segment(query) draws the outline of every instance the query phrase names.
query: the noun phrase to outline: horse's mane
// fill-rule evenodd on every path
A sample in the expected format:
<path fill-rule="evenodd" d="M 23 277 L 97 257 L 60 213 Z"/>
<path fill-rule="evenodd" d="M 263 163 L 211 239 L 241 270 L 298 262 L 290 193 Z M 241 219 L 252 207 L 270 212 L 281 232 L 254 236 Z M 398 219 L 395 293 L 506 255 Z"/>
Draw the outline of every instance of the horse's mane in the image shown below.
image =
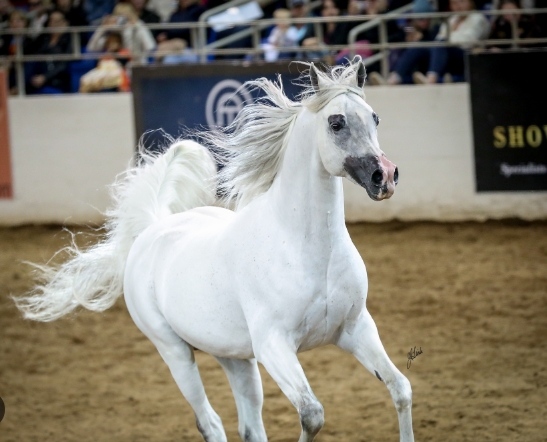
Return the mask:
<path fill-rule="evenodd" d="M 210 147 L 223 167 L 219 174 L 219 192 L 226 204 L 238 210 L 269 189 L 281 167 L 284 154 L 293 125 L 301 109 L 305 107 L 313 112 L 318 112 L 336 96 L 346 93 L 354 93 L 364 98 L 363 89 L 357 86 L 356 73 L 361 61 L 361 57 L 356 57 L 346 65 L 331 67 L 324 72 L 316 69 L 320 90 L 316 91 L 310 80 L 310 70 L 314 68 L 312 63 L 301 63 L 309 67 L 300 76 L 298 84 L 304 88 L 299 97 L 300 101 L 293 102 L 284 94 L 281 76 L 276 83 L 264 78 L 246 82 L 242 87 L 261 92 L 262 96 L 242 109 L 232 124 L 227 127 L 200 133 L 199 138 Z"/>

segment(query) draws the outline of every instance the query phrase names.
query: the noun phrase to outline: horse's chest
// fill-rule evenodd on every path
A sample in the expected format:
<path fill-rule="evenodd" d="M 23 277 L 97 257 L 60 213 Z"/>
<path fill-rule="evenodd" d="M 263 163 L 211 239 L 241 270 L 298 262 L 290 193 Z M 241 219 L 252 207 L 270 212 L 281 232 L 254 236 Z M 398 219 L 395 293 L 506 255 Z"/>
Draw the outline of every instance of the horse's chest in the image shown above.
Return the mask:
<path fill-rule="evenodd" d="M 300 301 L 292 304 L 296 307 L 294 311 L 293 332 L 298 348 L 302 351 L 326 344 L 335 342 L 346 321 L 353 319 L 365 308 L 367 288 L 366 273 L 364 277 L 359 277 L 348 271 L 344 272 L 340 268 L 333 272 L 325 268 L 325 272 L 320 279 L 316 279 L 314 284 L 309 286 L 312 290 L 301 287 Z"/>

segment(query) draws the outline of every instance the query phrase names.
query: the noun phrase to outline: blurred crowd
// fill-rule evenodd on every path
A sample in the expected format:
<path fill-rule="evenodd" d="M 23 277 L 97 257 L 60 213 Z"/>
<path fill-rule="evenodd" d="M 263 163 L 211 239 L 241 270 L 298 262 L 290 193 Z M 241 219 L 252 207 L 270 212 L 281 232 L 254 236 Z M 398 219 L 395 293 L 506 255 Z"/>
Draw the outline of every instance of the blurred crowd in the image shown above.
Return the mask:
<path fill-rule="evenodd" d="M 129 68 L 132 62 L 179 63 L 198 62 L 198 58 L 193 49 L 194 42 L 189 29 L 150 30 L 147 24 L 196 22 L 205 11 L 225 3 L 219 0 L 75 0 L 0 0 L 0 30 L 6 31 L 0 35 L 0 58 L 18 53 L 25 55 L 50 55 L 73 54 L 77 43 L 83 52 L 101 53 L 99 60 L 71 61 L 67 60 L 24 62 L 25 93 L 34 94 L 74 92 L 125 91 L 130 89 Z M 512 34 L 510 10 L 547 7 L 547 0 L 413 0 L 411 12 L 453 11 L 465 14 L 452 16 L 446 21 L 426 19 L 400 19 L 387 21 L 387 41 L 395 42 L 448 41 L 458 46 L 393 50 L 390 54 L 390 75 L 385 77 L 380 76 L 378 62 L 369 67 L 369 76 L 371 84 L 432 83 L 464 80 L 464 52 L 478 49 L 477 41 L 488 39 L 510 39 Z M 264 30 L 262 36 L 263 57 L 267 61 L 291 58 L 308 59 L 322 58 L 332 63 L 342 63 L 349 56 L 348 39 L 351 30 L 363 22 L 357 19 L 342 22 L 328 21 L 321 25 L 323 32 L 317 35 L 313 24 L 293 24 L 290 19 L 316 16 L 328 17 L 368 15 L 374 17 L 407 5 L 411 0 L 323 0 L 312 5 L 308 0 L 275 0 L 262 7 L 262 18 L 274 18 L 276 24 Z M 515 15 L 516 28 L 520 38 L 547 37 L 547 14 L 534 16 Z M 357 34 L 357 53 L 366 58 L 375 53 L 368 46 L 379 42 L 379 30 L 377 26 Z M 222 38 L 245 28 L 243 24 L 222 30 L 208 29 L 208 41 Z M 67 28 L 87 25 L 96 27 L 95 32 L 81 32 L 75 40 Z M 224 47 L 252 48 L 252 37 L 245 37 Z M 17 94 L 16 70 L 10 69 L 10 93 Z M 508 14 L 497 16 L 487 15 L 490 9 L 506 10 Z M 506 42 L 487 50 L 500 50 L 510 45 Z M 232 55 L 215 58 L 245 58 L 245 56 Z M 24 36 L 17 31 L 23 29 L 30 30 Z M 53 32 L 47 32 L 46 28 L 59 28 Z M 339 48 L 333 52 L 331 45 Z"/>

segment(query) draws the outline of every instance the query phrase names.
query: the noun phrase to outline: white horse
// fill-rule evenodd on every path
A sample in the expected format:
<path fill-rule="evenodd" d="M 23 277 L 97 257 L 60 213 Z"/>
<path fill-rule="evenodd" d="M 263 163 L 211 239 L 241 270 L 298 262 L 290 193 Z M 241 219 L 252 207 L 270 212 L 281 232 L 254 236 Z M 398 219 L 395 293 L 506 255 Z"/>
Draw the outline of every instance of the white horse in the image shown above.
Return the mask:
<path fill-rule="evenodd" d="M 222 423 L 207 399 L 193 354 L 193 347 L 214 355 L 226 373 L 237 404 L 240 437 L 246 441 L 267 441 L 262 416 L 263 393 L 257 362 L 262 364 L 299 413 L 302 430 L 299 442 L 312 441 L 324 424 L 323 407 L 312 392 L 296 353 L 332 343 L 355 356 L 366 368 L 388 387 L 398 414 L 401 442 L 413 441 L 410 383 L 389 359 L 380 340 L 375 323 L 366 308 L 368 284 L 365 266 L 350 238 L 344 220 L 342 177 L 346 177 L 367 189 L 368 195 L 376 201 L 391 197 L 397 182 L 397 170 L 380 149 L 377 138 L 378 117 L 364 99 L 365 68 L 359 58 L 345 66 L 333 68 L 325 74 L 310 64 L 309 85 L 299 102 L 292 102 L 284 95 L 281 85 L 262 79 L 247 83 L 265 92 L 267 98 L 245 106 L 230 129 L 203 134 L 205 141 L 230 154 L 227 165 L 220 174 L 221 191 L 235 211 L 215 206 L 216 164 L 207 149 L 192 141 L 175 142 L 162 156 L 147 159 L 144 167 L 133 168 L 123 182 L 116 184 L 116 206 L 109 214 L 108 238 L 84 253 L 72 248 L 73 258 L 54 271 L 44 267 L 48 281 L 29 296 L 15 300 L 27 318 L 44 321 L 54 320 L 80 305 L 93 310 L 105 310 L 123 293 L 130 313 L 138 328 L 155 344 L 181 391 L 194 410 L 199 430 L 206 441 L 226 441 Z"/>

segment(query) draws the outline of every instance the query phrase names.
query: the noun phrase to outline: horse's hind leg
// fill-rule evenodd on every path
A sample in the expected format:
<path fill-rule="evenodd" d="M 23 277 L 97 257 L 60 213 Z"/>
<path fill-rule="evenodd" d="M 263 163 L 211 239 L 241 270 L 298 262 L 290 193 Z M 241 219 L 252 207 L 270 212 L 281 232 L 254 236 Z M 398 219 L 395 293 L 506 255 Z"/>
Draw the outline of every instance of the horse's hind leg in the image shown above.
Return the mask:
<path fill-rule="evenodd" d="M 216 357 L 218 361 L 225 371 L 233 392 L 238 412 L 239 421 L 239 425 L 238 429 L 241 439 L 246 442 L 266 442 L 267 438 L 262 419 L 263 392 L 260 374 L 256 359 L 242 360 Z"/>
<path fill-rule="evenodd" d="M 361 314 L 352 328 L 343 331 L 337 344 L 340 348 L 351 353 L 374 375 L 387 386 L 397 411 L 398 415 L 401 442 L 414 442 L 411 413 L 412 401 L 412 393 L 410 383 L 406 377 L 396 368 L 389 358 L 380 340 L 376 326 L 369 312 L 365 310 Z"/>
<path fill-rule="evenodd" d="M 184 341 L 175 333 L 155 306 L 146 299 L 133 300 L 126 296 L 126 300 L 129 311 L 134 321 L 138 327 L 154 344 L 165 362 L 169 367 L 172 375 L 183 395 L 189 403 L 194 411 L 198 429 L 207 442 L 223 442 L 227 441 L 221 419 L 212 408 L 207 398 L 194 356 L 193 348 Z"/>

